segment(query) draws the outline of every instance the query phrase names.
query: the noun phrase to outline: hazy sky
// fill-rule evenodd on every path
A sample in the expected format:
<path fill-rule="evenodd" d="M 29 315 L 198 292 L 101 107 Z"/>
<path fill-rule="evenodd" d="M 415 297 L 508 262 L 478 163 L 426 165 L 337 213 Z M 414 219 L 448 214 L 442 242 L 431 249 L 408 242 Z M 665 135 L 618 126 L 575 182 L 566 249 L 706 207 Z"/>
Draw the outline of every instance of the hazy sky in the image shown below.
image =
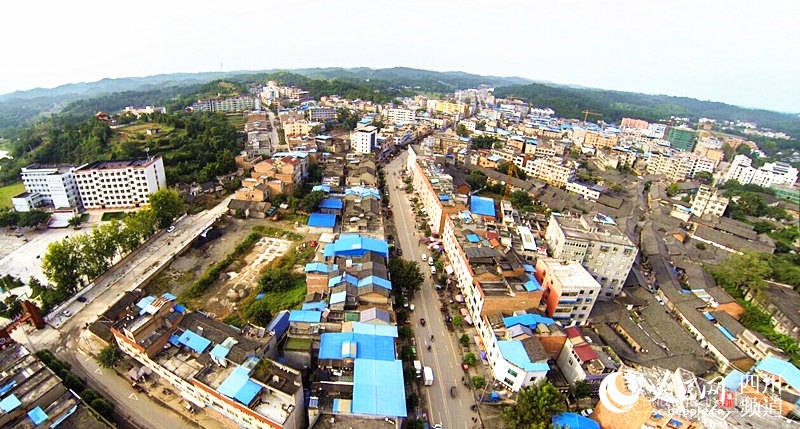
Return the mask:
<path fill-rule="evenodd" d="M 408 1 L 209 1 L 136 1 L 121 2 L 67 1 L 4 1 L 0 23 L 2 62 L 0 69 L 0 93 L 112 77 L 140 76 L 174 72 L 218 71 L 222 62 L 225 70 L 342 66 L 392 67 L 405 66 L 443 71 L 456 70 L 481 74 L 511 75 L 593 87 L 686 96 L 800 113 L 800 1 L 697 1 L 674 0 L 666 1 Z"/>

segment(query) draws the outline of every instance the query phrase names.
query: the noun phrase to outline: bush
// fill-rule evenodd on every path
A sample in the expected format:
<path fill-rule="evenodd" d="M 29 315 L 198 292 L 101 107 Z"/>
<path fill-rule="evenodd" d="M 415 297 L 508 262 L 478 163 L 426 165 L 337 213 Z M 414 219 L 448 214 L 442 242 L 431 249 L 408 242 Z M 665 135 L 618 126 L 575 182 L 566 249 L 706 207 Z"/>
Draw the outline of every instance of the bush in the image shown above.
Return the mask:
<path fill-rule="evenodd" d="M 476 357 L 472 352 L 469 352 L 464 355 L 462 362 L 470 366 L 474 366 L 477 362 L 477 358 Z"/>
<path fill-rule="evenodd" d="M 695 245 L 697 249 L 702 250 L 706 250 L 707 247 L 706 244 L 702 242 L 699 242 Z"/>
<path fill-rule="evenodd" d="M 469 337 L 467 334 L 463 334 L 459 339 L 460 344 L 465 347 L 469 345 Z"/>
<path fill-rule="evenodd" d="M 89 405 L 102 416 L 109 420 L 113 420 L 113 415 L 114 405 L 110 402 L 103 398 L 98 398 L 93 400 Z"/>
<path fill-rule="evenodd" d="M 485 377 L 478 376 L 474 376 L 476 377 L 472 377 L 472 384 L 475 389 L 481 389 L 485 387 L 486 386 L 486 382 L 484 378 Z"/>

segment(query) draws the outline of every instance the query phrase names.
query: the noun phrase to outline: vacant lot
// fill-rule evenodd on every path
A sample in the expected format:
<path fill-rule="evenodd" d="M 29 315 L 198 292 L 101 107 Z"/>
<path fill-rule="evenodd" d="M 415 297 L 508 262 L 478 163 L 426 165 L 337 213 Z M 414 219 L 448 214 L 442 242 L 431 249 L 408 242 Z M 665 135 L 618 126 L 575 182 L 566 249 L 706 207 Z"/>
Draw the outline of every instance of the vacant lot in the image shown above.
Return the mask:
<path fill-rule="evenodd" d="M 24 185 L 20 182 L 5 186 L 0 187 L 0 208 L 6 208 L 11 207 L 11 198 L 25 191 Z"/>

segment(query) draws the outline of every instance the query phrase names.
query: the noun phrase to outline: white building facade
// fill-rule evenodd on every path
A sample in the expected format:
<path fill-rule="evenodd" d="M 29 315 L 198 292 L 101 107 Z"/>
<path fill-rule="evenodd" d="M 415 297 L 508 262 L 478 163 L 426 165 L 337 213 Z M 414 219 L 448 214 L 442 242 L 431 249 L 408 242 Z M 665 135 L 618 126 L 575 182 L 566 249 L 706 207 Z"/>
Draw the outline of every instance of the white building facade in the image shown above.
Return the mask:
<path fill-rule="evenodd" d="M 377 128 L 373 126 L 367 126 L 351 132 L 351 150 L 355 151 L 355 152 L 367 154 L 372 152 L 377 143 Z"/>
<path fill-rule="evenodd" d="M 81 204 L 79 192 L 73 172 L 74 166 L 44 166 L 34 164 L 21 168 L 21 179 L 28 194 L 28 200 L 34 204 L 50 205 L 57 209 L 70 207 L 79 208 Z M 40 197 L 34 195 L 39 193 Z"/>
<path fill-rule="evenodd" d="M 158 156 L 153 158 L 122 161 L 101 161 L 83 165 L 75 169 L 75 178 L 83 205 L 86 209 L 106 208 L 141 207 L 149 204 L 149 196 L 158 190 L 166 187 L 165 171 L 162 158 Z"/>

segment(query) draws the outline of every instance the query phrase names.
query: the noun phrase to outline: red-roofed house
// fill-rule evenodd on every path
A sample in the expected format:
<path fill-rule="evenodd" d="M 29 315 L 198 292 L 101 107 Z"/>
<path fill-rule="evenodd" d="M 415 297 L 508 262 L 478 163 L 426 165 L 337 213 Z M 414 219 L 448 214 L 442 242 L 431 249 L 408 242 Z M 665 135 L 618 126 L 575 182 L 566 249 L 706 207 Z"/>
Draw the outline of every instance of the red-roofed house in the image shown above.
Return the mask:
<path fill-rule="evenodd" d="M 557 364 L 567 381 L 571 384 L 581 381 L 585 381 L 594 389 L 598 388 L 601 381 L 610 373 L 616 370 L 618 366 L 616 362 L 602 350 L 602 348 L 583 335 L 581 329 L 577 327 L 569 327 L 564 329 L 567 339 L 557 359 Z"/>

